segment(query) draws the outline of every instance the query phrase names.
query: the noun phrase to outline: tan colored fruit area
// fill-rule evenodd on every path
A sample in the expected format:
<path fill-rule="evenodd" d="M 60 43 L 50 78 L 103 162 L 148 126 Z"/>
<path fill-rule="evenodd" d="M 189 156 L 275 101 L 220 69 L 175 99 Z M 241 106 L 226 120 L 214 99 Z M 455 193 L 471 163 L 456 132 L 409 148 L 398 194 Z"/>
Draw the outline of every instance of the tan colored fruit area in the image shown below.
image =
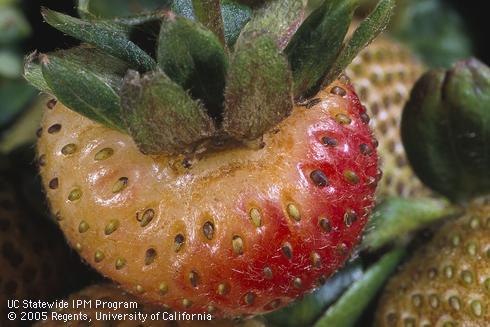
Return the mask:
<path fill-rule="evenodd" d="M 420 196 L 428 194 L 429 190 L 423 186 L 410 167 L 404 150 L 400 135 L 401 116 L 405 103 L 408 99 L 413 85 L 424 70 L 423 66 L 408 49 L 387 37 L 379 37 L 358 55 L 347 69 L 346 73 L 350 78 L 362 103 L 366 106 L 371 117 L 371 125 L 379 142 L 380 166 L 383 171 L 383 178 L 379 184 L 377 192 L 378 196 Z"/>
<path fill-rule="evenodd" d="M 412 259 L 402 267 L 401 272 L 391 279 L 379 303 L 376 320 L 378 327 L 416 326 L 439 326 L 443 327 L 466 326 L 487 326 L 490 321 L 490 198 L 475 201 L 464 216 L 449 222 L 439 230 L 431 242 L 415 252 Z"/>
<path fill-rule="evenodd" d="M 116 286 L 110 284 L 92 285 L 83 290 L 68 297 L 67 301 L 70 302 L 80 300 L 91 301 L 94 306 L 98 303 L 117 305 L 117 303 L 131 304 L 136 303 L 137 309 L 120 307 L 119 309 L 107 308 L 90 308 L 76 309 L 71 306 L 67 309 L 62 309 L 55 311 L 57 315 L 61 316 L 66 315 L 85 314 L 92 322 L 90 327 L 104 327 L 108 326 L 127 327 L 218 327 L 264 327 L 265 325 L 259 319 L 246 320 L 242 322 L 236 322 L 224 320 L 199 321 L 197 320 L 190 322 L 182 319 L 177 320 L 178 316 L 172 316 L 170 311 L 164 318 L 170 320 L 163 320 L 163 312 L 165 312 L 162 308 L 142 303 L 137 299 Z M 148 315 L 160 313 L 161 320 L 152 320 L 148 319 L 144 322 L 138 321 L 131 321 L 130 319 L 107 322 L 109 321 L 96 320 L 96 311 L 100 314 L 134 314 L 140 313 Z M 49 320 L 35 324 L 36 327 L 45 327 L 66 326 L 66 322 L 51 320 L 52 314 L 49 314 Z M 87 326 L 86 321 L 78 321 L 71 318 L 69 326 L 75 327 L 80 326 Z"/>
<path fill-rule="evenodd" d="M 321 92 L 315 100 L 303 107 L 297 107 L 289 117 L 264 137 L 264 148 L 238 147 L 224 150 L 219 154 L 205 154 L 198 158 L 143 156 L 130 137 L 97 124 L 73 112 L 54 100 L 48 102 L 46 112 L 39 135 L 38 154 L 41 176 L 53 211 L 68 240 L 84 259 L 104 275 L 118 282 L 126 289 L 150 301 L 168 305 L 171 309 L 190 311 L 230 312 L 234 315 L 263 313 L 285 305 L 312 288 L 342 265 L 358 241 L 373 203 L 373 195 L 378 175 L 375 142 L 367 124 L 368 119 L 351 87 L 337 81 Z"/>

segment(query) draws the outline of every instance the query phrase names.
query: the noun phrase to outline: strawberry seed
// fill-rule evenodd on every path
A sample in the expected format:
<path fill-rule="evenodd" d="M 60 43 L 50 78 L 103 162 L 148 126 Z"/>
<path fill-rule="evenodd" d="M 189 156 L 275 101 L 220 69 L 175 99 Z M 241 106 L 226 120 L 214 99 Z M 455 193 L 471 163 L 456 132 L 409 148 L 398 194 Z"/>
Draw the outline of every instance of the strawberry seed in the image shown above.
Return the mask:
<path fill-rule="evenodd" d="M 310 177 L 314 184 L 320 187 L 324 187 L 330 184 L 327 177 L 323 171 L 319 170 L 315 170 L 310 173 Z"/>

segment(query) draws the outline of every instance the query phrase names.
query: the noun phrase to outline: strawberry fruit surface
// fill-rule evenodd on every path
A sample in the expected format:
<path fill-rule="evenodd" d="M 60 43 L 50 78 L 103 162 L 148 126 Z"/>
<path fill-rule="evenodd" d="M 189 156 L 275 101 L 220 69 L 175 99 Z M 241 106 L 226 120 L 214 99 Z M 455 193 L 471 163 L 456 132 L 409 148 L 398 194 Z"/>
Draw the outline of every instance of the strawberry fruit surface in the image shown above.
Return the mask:
<path fill-rule="evenodd" d="M 70 303 L 83 299 L 94 304 L 92 307 L 87 306 L 81 309 L 70 306 L 68 308 L 60 309 L 50 312 L 48 319 L 41 322 L 36 323 L 34 327 L 45 327 L 66 326 L 66 322 L 59 317 L 74 317 L 83 315 L 90 320 L 90 326 L 95 327 L 103 327 L 108 325 L 120 327 L 229 327 L 265 327 L 264 323 L 257 319 L 250 319 L 242 322 L 238 322 L 227 320 L 214 319 L 210 320 L 203 315 L 201 320 L 195 319 L 192 321 L 181 319 L 175 313 L 167 312 L 160 307 L 147 304 L 118 287 L 111 284 L 95 284 L 70 295 L 66 300 Z M 86 326 L 88 320 L 78 319 L 69 319 L 70 326 Z M 97 319 L 98 314 L 103 314 L 107 317 L 121 315 L 118 317 L 125 315 L 126 319 L 119 319 L 105 320 Z M 151 319 L 151 315 L 158 315 L 159 319 Z M 140 317 L 140 319 L 131 319 L 127 317 Z M 125 307 L 125 303 L 128 307 L 130 303 L 131 308 Z"/>
<path fill-rule="evenodd" d="M 371 117 L 371 124 L 379 144 L 378 150 L 380 158 L 380 163 L 383 173 L 383 177 L 379 184 L 377 195 L 381 197 L 397 196 L 404 197 L 416 197 L 428 194 L 429 190 L 425 188 L 413 171 L 408 161 L 400 134 L 401 119 L 404 106 L 408 99 L 412 88 L 424 69 L 423 65 L 411 51 L 398 42 L 387 36 L 378 38 L 358 55 L 348 67 L 346 71 L 359 95 L 361 101 L 366 106 Z"/>
<path fill-rule="evenodd" d="M 488 200 L 480 199 L 473 202 L 466 214 L 455 220 L 447 223 L 437 232 L 432 241 L 415 252 L 412 259 L 403 266 L 400 272 L 391 279 L 380 301 L 377 313 L 377 326 L 486 326 L 490 318 L 490 308 L 489 299 L 490 289 L 489 246 L 490 242 L 489 231 L 489 218 L 490 208 Z"/>
<path fill-rule="evenodd" d="M 298 107 L 274 132 L 264 136 L 265 147 L 259 150 L 240 148 L 220 151 L 190 162 L 178 157 L 149 157 L 140 153 L 130 138 L 93 122 L 67 109 L 61 103 L 47 109 L 38 146 L 41 164 L 41 172 L 50 201 L 70 242 L 88 262 L 106 275 L 153 300 L 175 307 L 202 307 L 213 306 L 225 309 L 236 307 L 242 312 L 259 311 L 287 302 L 314 286 L 320 277 L 330 275 L 343 263 L 358 240 L 373 202 L 378 171 L 375 144 L 367 124 L 361 120 L 364 110 L 350 87 L 336 83 L 319 93 L 320 102 L 310 108 Z M 77 149 L 67 154 L 66 148 Z M 340 91 L 344 96 L 331 93 Z"/>
<path fill-rule="evenodd" d="M 375 140 L 369 127 L 369 117 L 346 77 L 339 75 L 351 59 L 385 27 L 393 2 L 384 0 L 374 10 L 368 23 L 362 24 L 349 40 L 344 41 L 355 6 L 352 2 L 326 1 L 312 8 L 303 1 L 272 1 L 258 8 L 236 38 L 230 38 L 221 25 L 212 23 L 203 14 L 208 10 L 219 16 L 219 11 L 208 2 L 193 7 L 197 21 L 180 16 L 171 9 L 130 19 L 106 21 L 89 18 L 82 20 L 48 10 L 43 11 L 46 21 L 55 27 L 90 44 L 53 53 L 30 56 L 26 64 L 26 78 L 39 88 L 55 97 L 47 102 L 37 148 L 41 175 L 50 204 L 70 244 L 97 270 L 147 301 L 177 310 L 212 313 L 217 316 L 231 317 L 260 314 L 285 305 L 314 288 L 339 268 L 348 259 L 361 235 L 374 201 L 374 194 L 380 178 Z M 159 24 L 158 38 L 154 58 L 140 48 L 141 39 L 131 39 L 133 27 L 140 33 L 148 20 Z M 330 53 L 325 62 L 317 62 L 316 53 Z"/>

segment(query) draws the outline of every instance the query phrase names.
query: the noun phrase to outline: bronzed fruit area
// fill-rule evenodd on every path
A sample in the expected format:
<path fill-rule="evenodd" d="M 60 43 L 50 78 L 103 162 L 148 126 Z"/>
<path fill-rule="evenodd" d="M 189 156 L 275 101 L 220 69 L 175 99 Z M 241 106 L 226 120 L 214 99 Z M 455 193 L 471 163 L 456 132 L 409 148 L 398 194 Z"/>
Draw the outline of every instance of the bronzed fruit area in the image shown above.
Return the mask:
<path fill-rule="evenodd" d="M 140 153 L 129 137 L 96 124 L 69 110 L 60 103 L 47 107 L 38 145 L 40 169 L 53 210 L 59 212 L 59 223 L 73 247 L 95 268 L 142 298 L 168 306 L 173 309 L 236 316 L 270 311 L 282 306 L 315 287 L 345 261 L 359 238 L 374 200 L 374 191 L 381 175 L 377 167 L 376 141 L 369 130 L 367 112 L 344 77 L 294 110 L 291 116 L 265 136 L 260 148 L 239 147 L 191 156 L 146 156 Z"/>

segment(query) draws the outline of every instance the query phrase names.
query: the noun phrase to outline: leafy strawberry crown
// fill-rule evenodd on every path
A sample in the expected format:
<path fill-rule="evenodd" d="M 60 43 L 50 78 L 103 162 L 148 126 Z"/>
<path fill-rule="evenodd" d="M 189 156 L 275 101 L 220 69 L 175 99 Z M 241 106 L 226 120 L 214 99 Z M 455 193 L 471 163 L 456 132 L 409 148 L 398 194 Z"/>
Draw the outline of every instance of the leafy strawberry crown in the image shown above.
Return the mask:
<path fill-rule="evenodd" d="M 249 142 L 258 139 L 290 114 L 295 101 L 309 97 L 336 78 L 363 47 L 385 28 L 391 14 L 394 0 L 381 0 L 368 18 L 361 23 L 349 39 L 345 40 L 358 0 L 274 0 L 253 8 L 227 0 L 171 0 L 161 10 L 123 18 L 99 18 L 89 12 L 89 0 L 80 1 L 80 19 L 43 8 L 42 13 L 47 23 L 59 30 L 82 41 L 81 46 L 46 54 L 33 53 L 26 59 L 25 78 L 39 89 L 55 96 L 70 109 L 106 126 L 130 135 L 144 154 L 174 154 L 192 151 L 204 144 L 227 141 Z"/>

